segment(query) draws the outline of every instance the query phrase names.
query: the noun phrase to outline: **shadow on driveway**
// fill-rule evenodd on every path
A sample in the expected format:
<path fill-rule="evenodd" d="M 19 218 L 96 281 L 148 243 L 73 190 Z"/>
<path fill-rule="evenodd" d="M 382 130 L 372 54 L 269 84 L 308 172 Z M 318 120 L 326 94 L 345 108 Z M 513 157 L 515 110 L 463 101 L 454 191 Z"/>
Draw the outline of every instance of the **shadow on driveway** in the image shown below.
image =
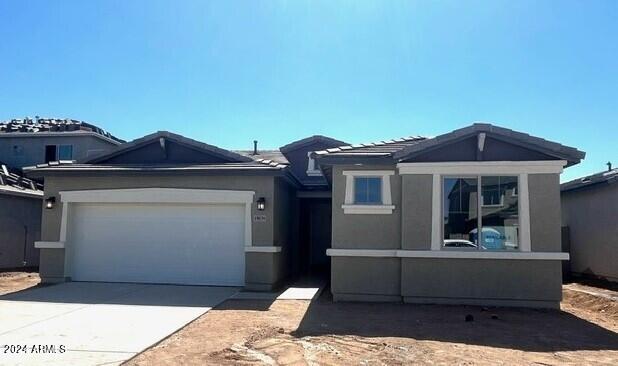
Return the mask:
<path fill-rule="evenodd" d="M 0 296 L 0 301 L 16 301 L 77 304 L 107 304 L 130 305 L 159 306 L 204 307 L 211 307 L 217 305 L 221 300 L 230 296 L 239 289 L 232 287 L 195 286 L 145 284 L 119 283 L 79 282 L 68 282 L 54 285 L 41 285 L 17 292 Z"/>

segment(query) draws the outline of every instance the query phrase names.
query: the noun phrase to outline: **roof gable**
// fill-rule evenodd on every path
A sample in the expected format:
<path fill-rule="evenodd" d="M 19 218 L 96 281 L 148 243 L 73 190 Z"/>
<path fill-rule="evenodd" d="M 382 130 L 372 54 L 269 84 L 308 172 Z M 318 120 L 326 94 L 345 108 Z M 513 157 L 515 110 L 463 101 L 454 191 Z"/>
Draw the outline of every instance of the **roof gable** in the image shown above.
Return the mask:
<path fill-rule="evenodd" d="M 251 158 L 223 149 L 165 131 L 160 131 L 127 143 L 108 153 L 89 159 L 84 163 L 95 164 L 214 164 L 244 162 L 252 162 Z"/>
<path fill-rule="evenodd" d="M 283 146 L 278 149 L 285 154 L 289 152 L 301 149 L 304 147 L 306 148 L 308 145 L 312 145 L 320 143 L 324 146 L 334 147 L 339 146 L 347 145 L 347 143 L 345 142 L 321 135 L 314 135 L 309 137 L 298 140 Z"/>
<path fill-rule="evenodd" d="M 432 161 L 455 161 L 478 160 L 511 161 L 526 160 L 549 160 L 562 159 L 567 161 L 569 165 L 577 164 L 584 158 L 585 153 L 577 149 L 519 132 L 489 124 L 476 123 L 470 126 L 435 137 L 404 148 L 394 153 L 393 158 L 400 162 L 415 161 L 429 161 L 424 159 L 434 159 Z"/>
<path fill-rule="evenodd" d="M 325 178 L 320 175 L 310 175 L 307 173 L 309 166 L 309 153 L 318 150 L 327 149 L 343 145 L 347 143 L 324 136 L 319 135 L 315 135 L 291 143 L 280 148 L 280 150 L 290 164 L 290 169 L 293 175 L 304 185 L 308 187 L 318 187 L 327 185 Z"/>

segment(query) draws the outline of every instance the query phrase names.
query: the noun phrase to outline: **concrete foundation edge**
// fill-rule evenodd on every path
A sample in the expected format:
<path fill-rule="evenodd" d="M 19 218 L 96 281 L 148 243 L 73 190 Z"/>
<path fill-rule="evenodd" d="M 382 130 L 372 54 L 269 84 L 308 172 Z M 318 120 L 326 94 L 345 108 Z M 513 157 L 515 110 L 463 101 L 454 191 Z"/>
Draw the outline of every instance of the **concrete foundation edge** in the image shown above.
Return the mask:
<path fill-rule="evenodd" d="M 410 297 L 403 297 L 403 302 L 413 304 L 427 304 L 450 305 L 463 305 L 486 306 L 513 307 L 541 308 L 560 309 L 560 301 L 536 300 L 497 299 L 483 299 L 461 298 Z"/>

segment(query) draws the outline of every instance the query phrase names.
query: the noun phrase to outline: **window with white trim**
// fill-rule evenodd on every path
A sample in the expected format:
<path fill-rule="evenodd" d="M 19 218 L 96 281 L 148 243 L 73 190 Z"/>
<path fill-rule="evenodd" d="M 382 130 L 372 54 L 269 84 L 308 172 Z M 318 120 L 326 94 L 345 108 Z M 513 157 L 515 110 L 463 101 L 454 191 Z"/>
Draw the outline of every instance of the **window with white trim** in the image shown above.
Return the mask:
<path fill-rule="evenodd" d="M 354 204 L 364 204 L 377 205 L 382 204 L 382 177 L 354 177 Z"/>
<path fill-rule="evenodd" d="M 442 179 L 442 194 L 443 248 L 463 248 L 475 250 L 519 250 L 519 207 L 518 196 L 512 193 L 517 191 L 518 183 L 518 176 L 447 176 Z"/>
<path fill-rule="evenodd" d="M 390 176 L 394 174 L 394 171 L 379 171 L 360 170 L 356 171 L 344 171 L 343 174 L 346 178 L 345 183 L 345 199 L 342 207 L 345 214 L 389 214 L 393 212 L 395 206 L 392 204 Z"/>

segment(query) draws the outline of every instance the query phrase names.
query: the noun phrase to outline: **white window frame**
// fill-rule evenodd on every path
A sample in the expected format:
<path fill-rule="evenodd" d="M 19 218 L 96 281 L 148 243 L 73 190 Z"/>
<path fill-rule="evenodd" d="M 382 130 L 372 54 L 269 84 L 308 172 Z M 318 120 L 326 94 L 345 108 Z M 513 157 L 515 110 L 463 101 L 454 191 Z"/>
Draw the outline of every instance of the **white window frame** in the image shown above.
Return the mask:
<path fill-rule="evenodd" d="M 392 214 L 395 207 L 392 203 L 390 176 L 394 175 L 396 171 L 390 170 L 350 170 L 342 172 L 346 178 L 345 189 L 345 195 L 344 204 L 341 206 L 345 214 Z M 373 204 L 369 205 L 355 204 L 354 199 L 355 194 L 354 189 L 355 183 L 353 179 L 357 177 L 370 178 L 374 178 L 378 177 L 382 179 L 381 184 L 382 205 L 377 205 Z"/>
<path fill-rule="evenodd" d="M 309 176 L 321 176 L 323 175 L 320 169 L 318 168 L 317 167 L 315 163 L 315 159 L 311 157 L 312 152 L 307 152 L 308 162 L 306 174 Z"/>
<path fill-rule="evenodd" d="M 521 247 L 519 241 L 521 241 L 518 236 L 517 250 L 500 250 L 496 249 L 492 250 L 482 249 L 481 244 L 482 230 L 483 226 L 482 209 L 484 207 L 490 208 L 495 207 L 500 207 L 504 206 L 504 195 L 501 195 L 500 204 L 485 205 L 482 190 L 482 181 L 483 177 L 501 177 L 508 176 L 517 178 L 517 188 L 520 184 L 520 175 L 514 174 L 502 174 L 498 175 L 492 174 L 480 174 L 476 175 L 468 174 L 454 175 L 446 174 L 440 176 L 440 212 L 441 224 L 439 229 L 440 231 L 441 240 L 444 241 L 444 224 L 443 220 L 444 216 L 444 180 L 450 178 L 454 179 L 465 178 L 472 178 L 477 180 L 477 205 L 476 209 L 477 213 L 477 233 L 478 237 L 477 248 L 453 247 L 445 247 L 442 243 L 440 249 L 440 250 L 463 251 L 481 251 L 486 252 L 490 251 L 499 252 L 516 252 L 521 251 Z M 519 211 L 522 206 L 518 199 L 518 227 L 521 228 L 521 218 Z"/>
<path fill-rule="evenodd" d="M 550 161 L 494 161 L 421 163 L 398 163 L 399 174 L 432 174 L 432 220 L 431 251 L 442 251 L 442 183 L 442 176 L 447 175 L 455 176 L 464 175 L 518 175 L 519 231 L 519 252 L 531 252 L 528 174 L 560 174 L 568 162 L 564 160 L 552 160 Z M 487 251 L 474 250 L 470 253 L 482 253 Z"/>

